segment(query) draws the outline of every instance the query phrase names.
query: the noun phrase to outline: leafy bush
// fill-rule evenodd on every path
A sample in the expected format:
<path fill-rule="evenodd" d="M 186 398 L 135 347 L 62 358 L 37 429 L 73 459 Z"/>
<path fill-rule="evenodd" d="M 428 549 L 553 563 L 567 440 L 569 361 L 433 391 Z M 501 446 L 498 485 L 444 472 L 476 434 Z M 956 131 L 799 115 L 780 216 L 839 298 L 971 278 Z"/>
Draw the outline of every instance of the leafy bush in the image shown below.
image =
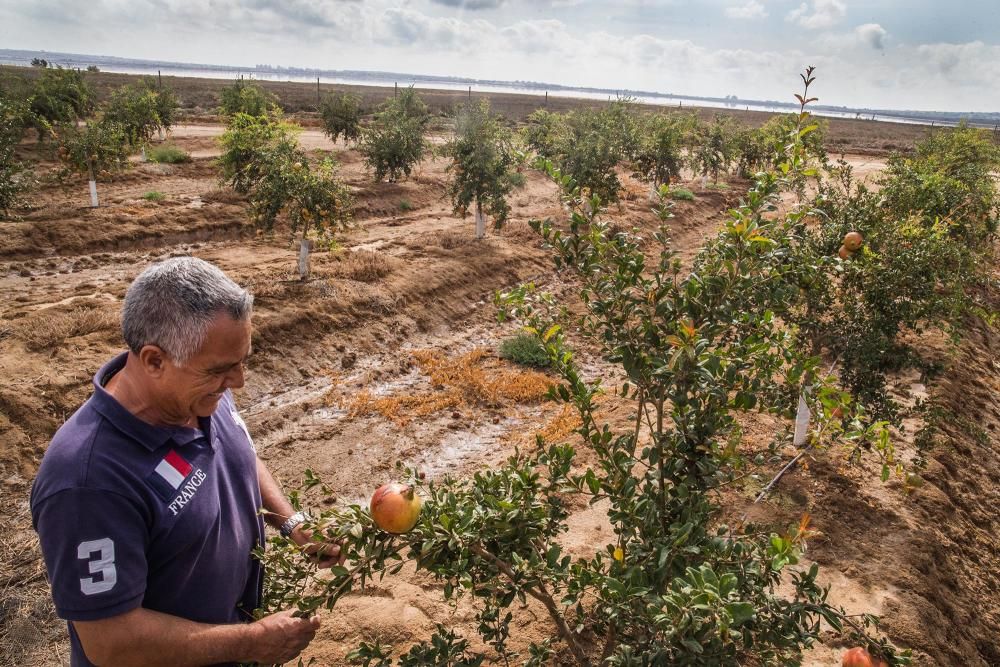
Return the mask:
<path fill-rule="evenodd" d="M 71 69 L 47 68 L 34 83 L 29 101 L 32 124 L 39 134 L 39 138 L 43 139 L 50 134 L 54 125 L 76 122 L 89 116 L 95 109 L 95 92 L 85 80 L 83 74 Z"/>
<path fill-rule="evenodd" d="M 264 229 L 273 230 L 280 214 L 286 215 L 292 233 L 299 235 L 300 247 L 299 272 L 303 280 L 309 276 L 309 234 L 326 235 L 346 224 L 353 204 L 349 190 L 336 175 L 334 163 L 327 158 L 315 168 L 311 167 L 306 156 L 299 147 L 294 135 L 298 128 L 283 122 L 278 114 L 259 116 L 238 112 L 230 120 L 227 130 L 219 140 L 224 149 L 220 159 L 223 180 L 237 191 L 248 196 L 250 220 Z"/>
<path fill-rule="evenodd" d="M 980 244 L 987 235 L 995 233 L 999 200 L 993 173 L 1000 169 L 1000 148 L 993 142 L 988 131 L 962 126 L 955 129 L 938 130 L 916 146 L 914 157 L 892 156 L 879 180 L 884 204 L 898 219 L 918 214 L 927 226 L 944 219 L 951 227 L 952 234 L 974 244 Z"/>
<path fill-rule="evenodd" d="M 880 177 L 877 192 L 854 182 L 851 167 L 842 163 L 827 170 L 833 178 L 821 186 L 817 206 L 820 224 L 804 230 L 804 244 L 796 265 L 818 267 L 818 274 L 800 276 L 800 285 L 807 288 L 808 300 L 804 312 L 790 315 L 813 346 L 839 358 L 845 383 L 877 418 L 897 419 L 897 407 L 886 392 L 886 374 L 919 356 L 902 342 L 901 333 L 935 327 L 957 336 L 956 324 L 973 304 L 975 291 L 987 274 L 991 258 L 992 221 L 996 211 L 998 191 L 990 174 L 999 167 L 997 147 L 978 131 L 961 128 L 952 132 L 935 134 L 917 145 L 914 158 L 893 157 Z M 851 259 L 841 262 L 833 261 L 846 231 L 860 232 L 865 244 Z"/>
<path fill-rule="evenodd" d="M 391 183 L 408 176 L 416 164 L 422 159 L 427 146 L 424 135 L 428 119 L 427 108 L 412 87 L 400 91 L 399 95 L 384 103 L 371 126 L 362 130 L 360 149 L 377 182 L 387 178 Z"/>
<path fill-rule="evenodd" d="M 169 95 L 161 99 L 161 95 L 157 91 L 144 86 L 134 86 L 125 85 L 114 91 L 103 114 L 104 121 L 118 124 L 124 130 L 130 146 L 136 147 L 148 143 L 157 132 L 168 128 L 174 113 L 171 103 L 176 107 L 176 100 Z M 161 111 L 167 114 L 167 125 L 161 118 Z"/>
<path fill-rule="evenodd" d="M 682 125 L 675 117 L 664 114 L 648 115 L 642 124 L 639 141 L 633 156 L 633 163 L 636 176 L 651 183 L 655 187 L 666 184 L 680 177 L 683 164 L 684 133 Z"/>
<path fill-rule="evenodd" d="M 287 213 L 291 231 L 305 238 L 311 230 L 325 232 L 343 225 L 349 218 L 352 201 L 349 191 L 336 176 L 334 163 L 330 160 L 324 160 L 315 168 L 311 168 L 302 153 L 297 151 L 286 151 L 282 148 L 262 154 L 260 160 L 261 176 L 249 194 L 251 220 L 266 229 L 272 229 L 279 214 L 283 211 Z"/>
<path fill-rule="evenodd" d="M 501 358 L 526 366 L 541 368 L 549 367 L 551 363 L 547 352 L 543 344 L 538 340 L 537 336 L 523 333 L 504 340 L 501 344 L 498 353 Z"/>
<path fill-rule="evenodd" d="M 345 141 L 357 141 L 361 135 L 361 123 L 362 113 L 360 97 L 347 93 L 342 93 L 337 95 L 329 94 L 324 98 L 320 108 L 320 112 L 326 134 L 335 142 L 341 135 Z"/>
<path fill-rule="evenodd" d="M 562 173 L 571 176 L 588 194 L 598 196 L 602 202 L 614 202 L 618 200 L 621 187 L 615 168 L 623 156 L 621 152 L 622 139 L 608 130 L 605 114 L 594 110 L 583 110 L 568 114 L 566 118 L 566 131 L 560 137 L 557 160 Z"/>
<path fill-rule="evenodd" d="M 116 123 L 98 119 L 92 121 L 81 127 L 70 125 L 60 127 L 59 131 L 60 147 L 58 153 L 65 166 L 64 172 L 85 175 L 92 181 L 109 177 L 112 173 L 122 171 L 128 168 L 128 137 L 125 129 Z"/>
<path fill-rule="evenodd" d="M 499 119 L 491 113 L 488 100 L 482 99 L 478 104 L 465 107 L 459 111 L 456 122 L 456 136 L 445 148 L 445 153 L 453 159 L 448 168 L 452 175 L 448 190 L 455 212 L 464 217 L 471 207 L 475 205 L 477 238 L 482 236 L 485 213 L 493 217 L 495 226 L 499 228 L 506 220 L 511 209 L 506 199 L 513 187 L 510 177 L 517 161 L 511 132 L 501 124 Z"/>
<path fill-rule="evenodd" d="M 12 216 L 12 212 L 26 203 L 23 195 L 34 185 L 34 175 L 18 159 L 15 153 L 15 149 L 23 133 L 28 108 L 26 103 L 10 99 L 5 96 L 0 96 L 0 219 L 5 219 Z"/>
<path fill-rule="evenodd" d="M 695 200 L 695 195 L 691 190 L 681 187 L 672 187 L 670 190 L 670 196 L 672 199 L 684 201 L 691 201 Z"/>
<path fill-rule="evenodd" d="M 547 158 L 555 158 L 557 148 L 560 144 L 559 134 L 564 130 L 564 118 L 558 114 L 555 114 L 543 109 L 537 109 L 528 116 L 527 123 L 521 132 L 523 138 L 526 144 L 540 156 Z"/>
<path fill-rule="evenodd" d="M 756 128 L 741 127 L 734 135 L 734 146 L 737 174 L 744 178 L 750 178 L 760 171 L 769 168 L 772 164 L 777 153 L 775 147 L 769 143 L 768 138 L 762 130 Z"/>
<path fill-rule="evenodd" d="M 403 212 L 408 212 L 414 210 L 414 205 L 408 199 L 404 199 L 399 202 L 399 210 Z"/>
<path fill-rule="evenodd" d="M 223 151 L 219 158 L 222 181 L 241 194 L 246 194 L 253 190 L 263 177 L 267 167 L 265 163 L 271 161 L 279 154 L 292 157 L 298 156 L 297 143 L 295 137 L 296 127 L 284 122 L 278 114 L 261 116 L 238 112 L 230 118 L 226 132 L 218 139 Z"/>
<path fill-rule="evenodd" d="M 175 164 L 191 162 L 191 155 L 181 148 L 175 145 L 171 145 L 167 144 L 153 147 L 147 150 L 147 157 L 149 161 L 157 163 Z"/>
<path fill-rule="evenodd" d="M 734 155 L 734 146 L 732 138 L 733 130 L 731 121 L 728 116 L 717 115 L 711 124 L 700 124 L 692 137 L 693 144 L 690 150 L 690 161 L 692 169 L 697 173 L 703 176 L 712 175 L 714 181 L 718 182 L 720 172 L 726 171 L 732 162 Z"/>
<path fill-rule="evenodd" d="M 278 107 L 276 97 L 265 91 L 255 83 L 241 79 L 236 80 L 233 84 L 222 89 L 220 97 L 220 113 L 227 116 L 232 116 L 240 113 L 258 117 L 268 116 L 274 113 Z"/>
<path fill-rule="evenodd" d="M 142 198 L 147 201 L 155 202 L 159 202 L 165 200 L 166 196 L 165 194 L 159 191 L 150 191 L 144 194 Z"/>

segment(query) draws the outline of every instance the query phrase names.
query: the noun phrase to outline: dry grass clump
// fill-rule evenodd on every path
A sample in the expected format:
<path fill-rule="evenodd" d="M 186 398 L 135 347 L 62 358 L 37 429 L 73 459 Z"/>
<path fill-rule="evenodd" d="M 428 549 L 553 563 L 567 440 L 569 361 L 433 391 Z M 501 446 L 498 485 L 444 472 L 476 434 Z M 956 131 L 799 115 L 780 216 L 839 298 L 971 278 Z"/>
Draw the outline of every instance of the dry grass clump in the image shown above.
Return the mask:
<path fill-rule="evenodd" d="M 577 430 L 582 426 L 582 421 L 577 410 L 572 405 L 564 404 L 561 408 L 559 413 L 546 423 L 542 428 L 537 431 L 537 435 L 543 438 L 546 443 L 559 443 L 563 442 Z"/>
<path fill-rule="evenodd" d="M 552 383 L 549 377 L 539 372 L 514 369 L 492 356 L 482 347 L 459 357 L 447 357 L 437 351 L 425 350 L 413 352 L 413 356 L 422 373 L 429 378 L 433 390 L 414 394 L 398 394 L 378 397 L 365 390 L 355 397 L 348 407 L 351 416 L 378 414 L 402 426 L 414 418 L 426 416 L 442 410 L 473 406 L 499 408 L 515 403 L 524 403 L 542 400 Z"/>
<path fill-rule="evenodd" d="M 373 282 L 389 274 L 393 270 L 389 259 L 386 255 L 370 250 L 359 250 L 346 253 L 334 269 L 335 275 L 360 282 Z"/>
<path fill-rule="evenodd" d="M 539 245 L 541 241 L 540 235 L 530 228 L 529 223 L 522 221 L 509 222 L 505 225 L 501 234 L 507 241 L 515 243 L 523 243 L 535 245 Z"/>
<path fill-rule="evenodd" d="M 37 351 L 53 347 L 62 343 L 67 339 L 99 332 L 116 330 L 119 326 L 119 317 L 116 309 L 93 306 L 79 306 L 72 309 L 53 312 L 44 309 L 19 321 L 17 332 L 17 336 L 24 341 L 29 350 Z"/>
<path fill-rule="evenodd" d="M 201 194 L 202 201 L 206 203 L 233 204 L 242 204 L 246 202 L 246 197 L 228 188 L 217 188 Z"/>
<path fill-rule="evenodd" d="M 474 240 L 472 233 L 469 231 L 446 230 L 435 233 L 435 239 L 438 245 L 444 249 L 451 249 L 468 244 Z"/>

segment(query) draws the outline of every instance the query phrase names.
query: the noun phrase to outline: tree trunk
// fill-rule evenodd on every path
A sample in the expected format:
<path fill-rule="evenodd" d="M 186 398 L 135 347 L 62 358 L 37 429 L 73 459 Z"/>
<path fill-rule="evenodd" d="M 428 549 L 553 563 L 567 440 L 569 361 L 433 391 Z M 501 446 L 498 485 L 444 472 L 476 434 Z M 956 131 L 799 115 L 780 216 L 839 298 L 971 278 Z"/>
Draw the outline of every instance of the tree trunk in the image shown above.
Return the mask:
<path fill-rule="evenodd" d="M 146 163 L 148 160 L 145 146 L 142 146 L 141 149 L 141 162 Z"/>
<path fill-rule="evenodd" d="M 482 239 L 485 237 L 485 217 L 480 203 L 477 201 L 476 208 L 476 239 Z"/>
<path fill-rule="evenodd" d="M 300 279 L 304 281 L 308 279 L 310 271 L 309 263 L 310 241 L 305 237 L 300 238 L 300 245 L 298 261 L 298 268 Z"/>
<path fill-rule="evenodd" d="M 92 208 L 97 208 L 99 205 L 96 184 L 96 180 L 92 163 L 88 163 L 89 187 Z"/>

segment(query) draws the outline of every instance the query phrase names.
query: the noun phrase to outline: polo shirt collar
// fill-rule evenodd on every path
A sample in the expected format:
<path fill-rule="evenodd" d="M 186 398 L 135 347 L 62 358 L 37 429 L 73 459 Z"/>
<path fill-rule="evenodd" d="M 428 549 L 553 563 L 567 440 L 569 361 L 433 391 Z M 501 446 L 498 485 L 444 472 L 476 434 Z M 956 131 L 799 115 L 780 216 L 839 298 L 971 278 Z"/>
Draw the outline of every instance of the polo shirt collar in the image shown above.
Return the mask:
<path fill-rule="evenodd" d="M 199 418 L 200 431 L 185 427 L 172 427 L 155 426 L 144 421 L 133 414 L 118 402 L 103 386 L 105 379 L 122 370 L 126 364 L 128 353 L 124 352 L 103 365 L 93 379 L 94 393 L 91 399 L 96 410 L 122 433 L 151 451 L 158 449 L 171 442 L 178 446 L 182 446 L 201 438 L 208 438 L 214 450 L 215 443 L 211 431 L 211 418 Z"/>

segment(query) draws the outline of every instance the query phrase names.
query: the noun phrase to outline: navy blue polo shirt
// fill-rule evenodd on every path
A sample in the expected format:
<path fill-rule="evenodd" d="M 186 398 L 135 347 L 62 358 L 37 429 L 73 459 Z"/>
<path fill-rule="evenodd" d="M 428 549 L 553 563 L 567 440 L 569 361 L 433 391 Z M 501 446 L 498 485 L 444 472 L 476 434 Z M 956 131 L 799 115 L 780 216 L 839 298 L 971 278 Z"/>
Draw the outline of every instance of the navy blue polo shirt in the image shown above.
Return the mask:
<path fill-rule="evenodd" d="M 56 433 L 44 457 L 31 492 L 33 525 L 38 532 L 58 616 L 71 621 L 100 620 L 141 607 L 203 623 L 248 622 L 260 601 L 262 580 L 261 565 L 250 552 L 263 542 L 264 531 L 255 451 L 244 423 L 236 411 L 230 392 L 225 393 L 211 417 L 199 419 L 199 429 L 152 426 L 130 413 L 103 388 L 109 378 L 124 367 L 127 355 L 123 353 L 101 368 L 94 380 L 94 394 Z M 90 666 L 71 623 L 72 666 Z"/>

